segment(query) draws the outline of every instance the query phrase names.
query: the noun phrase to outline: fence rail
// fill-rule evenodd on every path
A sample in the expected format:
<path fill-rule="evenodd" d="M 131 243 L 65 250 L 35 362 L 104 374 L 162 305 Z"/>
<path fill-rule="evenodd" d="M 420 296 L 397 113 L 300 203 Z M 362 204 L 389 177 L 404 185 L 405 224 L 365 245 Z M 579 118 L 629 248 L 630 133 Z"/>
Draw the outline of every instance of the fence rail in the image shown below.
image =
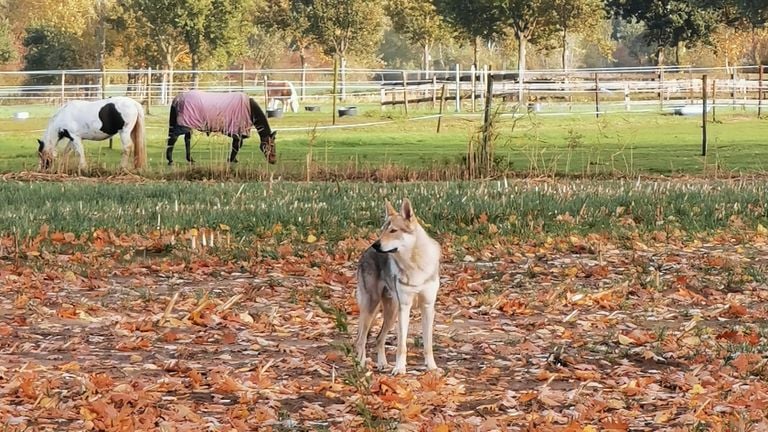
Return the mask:
<path fill-rule="evenodd" d="M 422 102 L 435 104 L 439 94 L 454 104 L 456 111 L 462 111 L 462 101 L 469 100 L 472 111 L 483 97 L 489 74 L 494 76 L 495 95 L 517 101 L 522 93 L 526 102 L 536 101 L 557 102 L 589 101 L 596 92 L 604 102 L 624 103 L 629 110 L 632 103 L 645 103 L 655 100 L 662 104 L 676 100 L 692 102 L 701 98 L 701 75 L 707 74 L 711 83 L 709 90 L 711 97 L 745 105 L 759 104 L 766 89 L 758 66 L 747 66 L 732 68 L 698 68 L 686 66 L 527 71 L 524 82 L 520 83 L 517 71 L 491 71 L 487 68 L 466 68 L 456 65 L 452 70 L 345 69 L 340 72 L 338 97 L 344 100 L 378 102 L 383 106 Z M 0 104 L 58 104 L 73 99 L 93 99 L 119 95 L 134 97 L 149 105 L 167 105 L 176 93 L 193 87 L 193 76 L 198 76 L 197 88 L 216 91 L 243 91 L 266 102 L 265 80 L 285 80 L 294 83 L 303 103 L 323 102 L 333 97 L 333 70 L 326 68 L 313 69 L 227 70 L 96 70 L 0 71 Z"/>

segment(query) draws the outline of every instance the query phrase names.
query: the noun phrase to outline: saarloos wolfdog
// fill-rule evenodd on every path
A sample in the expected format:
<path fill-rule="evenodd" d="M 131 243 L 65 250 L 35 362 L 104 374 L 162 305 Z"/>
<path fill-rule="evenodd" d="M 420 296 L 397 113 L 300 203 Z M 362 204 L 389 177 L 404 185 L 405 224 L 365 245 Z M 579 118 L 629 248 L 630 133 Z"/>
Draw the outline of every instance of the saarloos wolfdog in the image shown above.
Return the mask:
<path fill-rule="evenodd" d="M 385 338 L 397 322 L 397 338 L 396 361 L 391 374 L 404 374 L 406 370 L 406 343 L 411 309 L 414 304 L 418 304 L 421 310 L 424 361 L 429 370 L 437 369 L 433 354 L 433 328 L 436 299 L 439 287 L 439 268 L 441 251 L 439 243 L 429 236 L 419 222 L 408 199 L 403 199 L 400 213 L 386 200 L 386 218 L 378 240 L 364 252 L 359 261 L 357 273 L 358 281 L 356 297 L 360 312 L 358 334 L 356 344 L 357 358 L 361 365 L 365 365 L 367 336 L 381 304 L 384 323 L 376 340 L 376 346 L 378 355 L 377 366 L 380 370 L 386 369 Z"/>

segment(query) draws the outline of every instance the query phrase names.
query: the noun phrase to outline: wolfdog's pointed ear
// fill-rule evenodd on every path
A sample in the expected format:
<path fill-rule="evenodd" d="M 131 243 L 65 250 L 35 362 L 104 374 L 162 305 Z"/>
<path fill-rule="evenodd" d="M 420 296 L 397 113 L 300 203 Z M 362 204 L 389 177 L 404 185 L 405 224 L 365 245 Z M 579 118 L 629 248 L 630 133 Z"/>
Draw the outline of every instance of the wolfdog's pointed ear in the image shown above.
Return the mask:
<path fill-rule="evenodd" d="M 392 205 L 388 200 L 385 200 L 386 216 L 392 216 L 398 214 L 398 213 Z"/>
<path fill-rule="evenodd" d="M 401 209 L 401 215 L 407 220 L 413 220 L 415 216 L 414 213 L 411 203 L 408 198 L 404 198 L 402 202 Z"/>
<path fill-rule="evenodd" d="M 42 140 L 38 139 L 37 138 L 38 147 L 38 151 L 40 154 L 43 150 L 45 146 L 44 142 Z"/>

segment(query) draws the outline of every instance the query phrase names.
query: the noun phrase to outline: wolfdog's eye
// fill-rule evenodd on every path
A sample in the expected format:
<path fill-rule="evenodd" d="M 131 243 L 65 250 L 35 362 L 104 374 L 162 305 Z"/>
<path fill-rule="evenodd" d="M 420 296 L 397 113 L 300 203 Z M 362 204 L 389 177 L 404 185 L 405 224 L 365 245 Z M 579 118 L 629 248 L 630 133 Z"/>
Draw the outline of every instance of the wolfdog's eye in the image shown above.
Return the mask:
<path fill-rule="evenodd" d="M 389 233 L 396 233 L 398 230 L 394 228 L 393 228 L 389 230 Z"/>

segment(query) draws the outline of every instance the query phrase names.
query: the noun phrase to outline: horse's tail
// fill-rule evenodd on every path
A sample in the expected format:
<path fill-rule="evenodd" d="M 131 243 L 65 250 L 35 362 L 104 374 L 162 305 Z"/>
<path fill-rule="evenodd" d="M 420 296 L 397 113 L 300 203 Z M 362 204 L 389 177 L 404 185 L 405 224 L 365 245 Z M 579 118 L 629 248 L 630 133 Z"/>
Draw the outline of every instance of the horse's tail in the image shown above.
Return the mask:
<path fill-rule="evenodd" d="M 145 139 L 145 113 L 142 105 L 137 103 L 137 119 L 131 132 L 131 139 L 133 143 L 134 157 L 134 166 L 137 170 L 145 167 L 147 162 L 147 155 Z"/>

